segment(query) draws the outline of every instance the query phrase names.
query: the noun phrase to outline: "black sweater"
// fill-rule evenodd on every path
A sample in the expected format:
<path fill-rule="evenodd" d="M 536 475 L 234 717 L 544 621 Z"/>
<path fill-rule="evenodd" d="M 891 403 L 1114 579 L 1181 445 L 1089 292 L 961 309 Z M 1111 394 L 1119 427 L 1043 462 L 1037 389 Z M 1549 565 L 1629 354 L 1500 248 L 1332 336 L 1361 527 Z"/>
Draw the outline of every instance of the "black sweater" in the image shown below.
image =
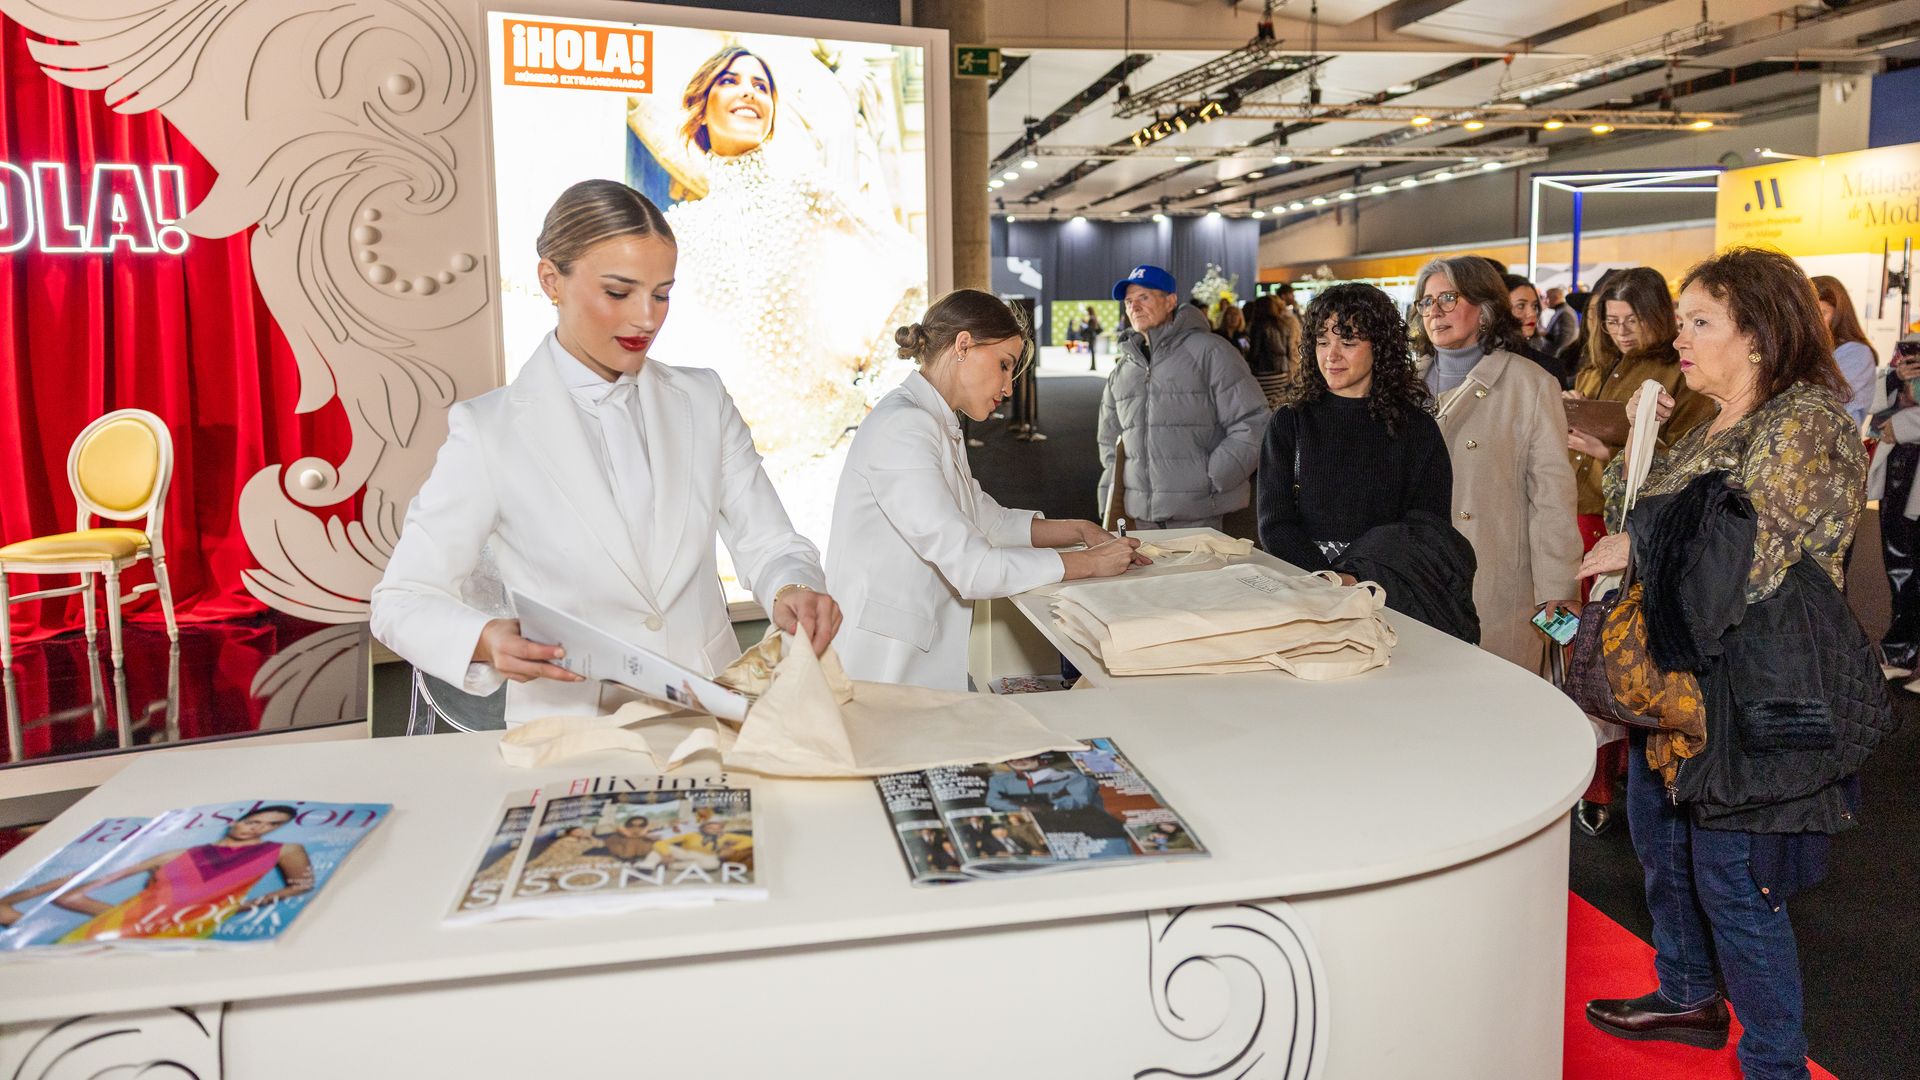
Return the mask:
<path fill-rule="evenodd" d="M 1270 554 L 1313 572 L 1332 568 L 1314 541 L 1352 542 L 1373 527 L 1403 521 L 1409 511 L 1420 508 L 1450 520 L 1452 475 L 1449 453 L 1435 419 L 1421 411 L 1404 418 L 1396 436 L 1367 412 L 1367 400 L 1344 398 L 1327 392 L 1318 402 L 1275 409 L 1266 431 L 1258 477 L 1258 520 L 1260 544 Z"/>

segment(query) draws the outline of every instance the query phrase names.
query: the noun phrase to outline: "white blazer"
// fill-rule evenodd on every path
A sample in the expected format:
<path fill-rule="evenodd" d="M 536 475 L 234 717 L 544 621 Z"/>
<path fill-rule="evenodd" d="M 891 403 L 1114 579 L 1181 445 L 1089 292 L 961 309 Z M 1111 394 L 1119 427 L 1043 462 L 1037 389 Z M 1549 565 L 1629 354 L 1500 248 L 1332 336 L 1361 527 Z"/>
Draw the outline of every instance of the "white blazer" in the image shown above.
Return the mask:
<path fill-rule="evenodd" d="M 1062 579 L 1065 565 L 1056 551 L 1031 547 L 1031 526 L 1037 512 L 1005 509 L 986 494 L 972 477 L 956 413 L 926 379 L 917 372 L 879 402 L 856 432 L 836 495 L 827 564 L 828 587 L 843 609 L 844 623 L 834 645 L 847 673 L 856 679 L 962 690 L 968 687 L 968 645 L 974 600 L 1002 597 Z"/>
<path fill-rule="evenodd" d="M 550 334 L 511 385 L 452 406 L 447 440 L 407 514 L 400 539 L 370 600 L 373 635 L 415 666 L 470 693 L 492 694 L 505 678 L 491 666 L 470 663 L 487 614 L 462 603 L 460 588 L 489 543 L 505 589 L 519 591 L 697 671 L 713 674 L 739 655 L 718 576 L 714 539 L 717 531 L 732 553 L 740 579 L 770 611 L 775 592 L 790 583 L 825 589 L 817 548 L 795 532 L 752 444 L 749 431 L 714 371 L 647 362 L 636 380 L 656 502 L 652 533 L 637 550 L 556 364 L 572 362 Z M 509 687 L 506 714 L 509 726 L 542 716 L 598 712 L 601 684 L 539 679 Z"/>

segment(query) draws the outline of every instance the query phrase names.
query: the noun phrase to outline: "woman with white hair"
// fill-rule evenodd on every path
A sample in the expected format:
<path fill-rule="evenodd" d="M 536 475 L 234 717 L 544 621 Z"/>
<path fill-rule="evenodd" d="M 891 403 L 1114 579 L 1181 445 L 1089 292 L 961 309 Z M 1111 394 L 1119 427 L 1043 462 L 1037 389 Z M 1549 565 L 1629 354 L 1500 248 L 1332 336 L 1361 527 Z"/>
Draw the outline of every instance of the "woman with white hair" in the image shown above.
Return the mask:
<path fill-rule="evenodd" d="M 1575 520 L 1575 482 L 1566 452 L 1567 426 L 1558 381 L 1512 349 L 1521 334 L 1503 278 L 1482 257 L 1464 256 L 1431 260 L 1418 274 L 1412 338 L 1422 373 L 1437 400 L 1437 420 L 1451 455 L 1453 470 L 1453 526 L 1470 540 L 1477 562 L 1473 593 L 1480 620 L 1482 647 L 1527 669 L 1543 673 L 1547 640 L 1530 622 L 1541 606 L 1578 608 L 1575 574 L 1583 551 Z"/>

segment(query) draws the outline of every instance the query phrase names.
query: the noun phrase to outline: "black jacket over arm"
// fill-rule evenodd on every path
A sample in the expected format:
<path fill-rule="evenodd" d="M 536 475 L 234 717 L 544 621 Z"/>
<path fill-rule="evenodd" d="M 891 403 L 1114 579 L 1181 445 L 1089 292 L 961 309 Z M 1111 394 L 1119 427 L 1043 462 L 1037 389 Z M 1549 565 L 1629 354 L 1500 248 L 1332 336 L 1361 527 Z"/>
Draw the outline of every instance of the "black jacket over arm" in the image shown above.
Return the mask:
<path fill-rule="evenodd" d="M 1635 563 L 1644 587 L 1649 654 L 1665 670 L 1691 670 L 1698 674 L 1706 705 L 1707 741 L 1699 755 L 1681 762 L 1674 784 L 1678 801 L 1691 805 L 1697 824 L 1710 828 L 1779 834 L 1840 832 L 1857 824 L 1852 781 L 1873 749 L 1897 727 L 1875 651 L 1839 589 L 1811 558 L 1797 560 L 1775 593 L 1756 604 L 1743 602 L 1752 556 L 1752 506 L 1744 492 L 1721 470 L 1701 475 L 1679 493 L 1646 498 L 1628 520 Z"/>

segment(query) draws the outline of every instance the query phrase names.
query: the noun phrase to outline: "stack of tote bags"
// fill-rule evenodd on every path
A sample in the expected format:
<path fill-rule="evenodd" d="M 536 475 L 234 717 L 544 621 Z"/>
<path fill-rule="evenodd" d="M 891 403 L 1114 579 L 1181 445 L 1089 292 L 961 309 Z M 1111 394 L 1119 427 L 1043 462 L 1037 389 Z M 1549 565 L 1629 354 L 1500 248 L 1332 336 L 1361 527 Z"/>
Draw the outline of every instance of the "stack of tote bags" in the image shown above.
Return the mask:
<path fill-rule="evenodd" d="M 1063 587 L 1056 591 L 1051 614 L 1067 634 L 1100 660 L 1109 673 L 1117 676 L 1281 670 L 1307 680 L 1342 679 L 1386 664 L 1398 638 L 1382 616 L 1385 592 L 1371 582 L 1343 587 L 1333 575 L 1288 575 L 1262 565 L 1244 564 L 1204 572 L 1107 580 Z"/>

